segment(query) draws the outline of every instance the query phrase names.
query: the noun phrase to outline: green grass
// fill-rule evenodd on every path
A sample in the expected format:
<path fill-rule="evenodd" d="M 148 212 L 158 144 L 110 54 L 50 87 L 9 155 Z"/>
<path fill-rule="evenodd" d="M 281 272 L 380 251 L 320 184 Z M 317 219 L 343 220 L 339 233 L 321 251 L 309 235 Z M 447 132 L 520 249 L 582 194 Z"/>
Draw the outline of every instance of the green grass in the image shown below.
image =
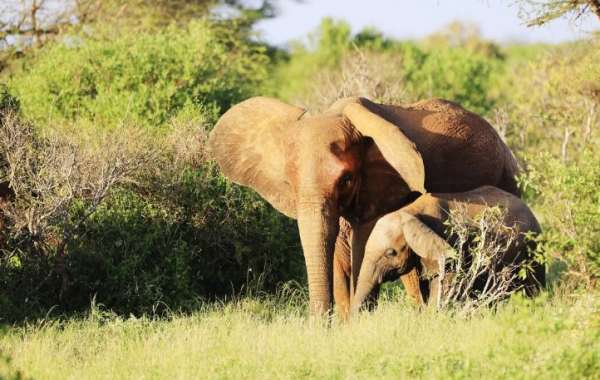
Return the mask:
<path fill-rule="evenodd" d="M 304 317 L 305 304 L 294 305 L 273 299 L 244 298 L 217 306 L 210 306 L 190 316 L 174 315 L 167 319 L 135 318 L 124 319 L 96 310 L 85 318 L 78 320 L 37 322 L 28 326 L 7 328 L 0 338 L 0 349 L 5 360 L 0 360 L 0 378 L 19 375 L 40 379 L 88 379 L 277 378 L 472 378 L 547 379 L 600 378 L 600 299 L 597 294 L 581 294 L 576 296 L 544 297 L 533 302 L 516 299 L 494 311 L 489 310 L 468 318 L 416 311 L 404 302 L 384 302 L 376 312 L 364 315 L 348 324 L 326 327 Z"/>

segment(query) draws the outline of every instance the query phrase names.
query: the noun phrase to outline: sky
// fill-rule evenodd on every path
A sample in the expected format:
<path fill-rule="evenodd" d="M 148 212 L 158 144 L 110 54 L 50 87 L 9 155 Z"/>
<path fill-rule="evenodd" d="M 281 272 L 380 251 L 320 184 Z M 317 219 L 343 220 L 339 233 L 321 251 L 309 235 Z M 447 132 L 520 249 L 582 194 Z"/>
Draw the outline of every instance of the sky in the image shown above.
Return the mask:
<path fill-rule="evenodd" d="M 279 14 L 276 18 L 262 21 L 256 27 L 267 42 L 282 46 L 291 40 L 303 38 L 317 27 L 323 17 L 331 17 L 349 22 L 354 33 L 368 26 L 375 27 L 387 36 L 402 39 L 414 39 L 425 36 L 456 20 L 474 23 L 479 26 L 484 37 L 501 43 L 512 42 L 534 42 L 557 43 L 584 37 L 589 32 L 600 29 L 600 22 L 592 15 L 574 24 L 565 19 L 559 19 L 540 27 L 526 27 L 523 20 L 518 17 L 519 10 L 517 6 L 511 4 L 515 0 L 302 0 L 298 2 L 291 0 L 280 0 L 278 4 Z"/>

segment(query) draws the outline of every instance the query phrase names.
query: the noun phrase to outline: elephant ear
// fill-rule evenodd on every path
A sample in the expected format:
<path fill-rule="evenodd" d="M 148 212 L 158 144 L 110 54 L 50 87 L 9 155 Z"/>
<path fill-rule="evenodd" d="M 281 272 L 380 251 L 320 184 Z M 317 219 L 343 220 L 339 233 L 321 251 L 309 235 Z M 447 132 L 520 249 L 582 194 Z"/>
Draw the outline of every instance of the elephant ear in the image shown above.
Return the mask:
<path fill-rule="evenodd" d="M 423 259 L 430 261 L 434 261 L 438 262 L 445 259 L 453 249 L 446 241 L 415 216 L 404 211 L 400 211 L 403 234 L 408 245 L 415 253 Z"/>
<path fill-rule="evenodd" d="M 400 211 L 402 223 L 402 229 L 407 244 L 416 254 L 422 258 L 421 262 L 430 274 L 438 275 L 430 282 L 430 305 L 434 306 L 438 308 L 441 306 L 445 273 L 445 266 L 446 258 L 452 251 L 452 247 L 442 238 L 416 217 L 404 211 Z"/>
<path fill-rule="evenodd" d="M 293 144 L 292 138 L 295 128 L 294 123 L 305 113 L 304 109 L 286 104 L 278 100 L 266 97 L 254 97 L 240 103 L 228 110 L 219 120 L 209 136 L 208 148 L 212 157 L 218 164 L 224 175 L 236 183 L 251 187 L 280 211 L 290 217 L 296 218 L 296 197 L 287 174 L 287 158 Z"/>
<path fill-rule="evenodd" d="M 371 138 L 384 159 L 400 176 L 411 191 L 425 193 L 425 170 L 422 158 L 414 144 L 402 131 L 399 126 L 392 123 L 381 116 L 385 110 L 381 107 L 363 98 L 358 98 L 354 100 L 345 98 L 341 104 L 345 104 L 343 113 L 361 134 Z"/>

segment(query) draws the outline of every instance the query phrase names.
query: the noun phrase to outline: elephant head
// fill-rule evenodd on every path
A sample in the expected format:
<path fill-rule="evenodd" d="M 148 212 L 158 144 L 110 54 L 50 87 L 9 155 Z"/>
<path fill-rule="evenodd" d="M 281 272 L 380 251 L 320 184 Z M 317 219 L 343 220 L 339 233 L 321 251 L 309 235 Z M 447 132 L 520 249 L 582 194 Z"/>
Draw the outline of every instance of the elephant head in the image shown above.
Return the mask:
<path fill-rule="evenodd" d="M 424 192 L 425 175 L 423 161 L 413 142 L 404 135 L 400 128 L 382 116 L 387 113 L 386 107 L 361 98 L 345 99 L 334 104 L 329 111 L 317 116 L 306 116 L 303 109 L 267 97 L 254 97 L 234 106 L 221 117 L 209 138 L 209 149 L 225 175 L 237 183 L 251 187 L 285 215 L 297 219 L 308 275 L 311 314 L 323 314 L 331 308 L 333 250 L 338 230 L 338 222 L 340 215 L 351 221 L 354 227 L 404 205 L 410 192 Z"/>
<path fill-rule="evenodd" d="M 384 216 L 378 220 L 367 242 L 364 256 L 356 289 L 355 300 L 353 304 L 353 314 L 357 313 L 366 298 L 374 287 L 385 281 L 406 273 L 415 266 L 411 259 L 418 258 L 429 275 L 435 276 L 430 287 L 430 292 L 436 305 L 440 298 L 441 284 L 444 274 L 445 258 L 452 249 L 450 245 L 417 217 L 403 210 L 398 210 Z"/>

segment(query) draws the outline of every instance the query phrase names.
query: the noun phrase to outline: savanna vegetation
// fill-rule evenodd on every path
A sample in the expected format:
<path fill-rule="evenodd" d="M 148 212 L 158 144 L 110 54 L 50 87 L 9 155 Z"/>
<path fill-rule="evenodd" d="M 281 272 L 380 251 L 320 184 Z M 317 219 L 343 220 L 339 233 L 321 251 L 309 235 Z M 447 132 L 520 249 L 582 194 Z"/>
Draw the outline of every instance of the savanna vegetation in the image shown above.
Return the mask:
<path fill-rule="evenodd" d="M 591 35 L 588 39 L 557 45 L 503 45 L 483 39 L 473 25 L 455 23 L 421 40 L 403 41 L 388 38 L 372 27 L 354 34 L 345 22 L 326 18 L 305 42 L 295 42 L 287 49 L 268 46 L 252 33 L 253 22 L 272 13 L 270 1 L 253 10 L 237 2 L 169 2 L 76 2 L 77 23 L 57 17 L 54 30 L 0 22 L 0 279 L 0 378 L 138 378 L 253 377 L 312 378 L 380 377 L 593 378 L 600 375 L 600 320 L 597 285 L 600 265 L 600 37 Z M 533 301 L 515 296 L 509 301 L 465 315 L 451 312 L 423 313 L 410 306 L 401 288 L 388 287 L 380 308 L 347 325 L 324 326 L 306 318 L 305 270 L 296 224 L 273 209 L 258 194 L 225 180 L 203 150 L 206 136 L 220 115 L 234 104 L 253 95 L 270 95 L 318 112 L 342 96 L 358 95 L 391 103 L 406 103 L 432 96 L 453 100 L 486 117 L 510 146 L 523 169 L 519 182 L 524 198 L 536 214 L 544 231 L 538 243 L 550 278 L 548 291 Z M 223 20 L 207 15 L 207 8 L 233 6 L 234 16 Z"/>

